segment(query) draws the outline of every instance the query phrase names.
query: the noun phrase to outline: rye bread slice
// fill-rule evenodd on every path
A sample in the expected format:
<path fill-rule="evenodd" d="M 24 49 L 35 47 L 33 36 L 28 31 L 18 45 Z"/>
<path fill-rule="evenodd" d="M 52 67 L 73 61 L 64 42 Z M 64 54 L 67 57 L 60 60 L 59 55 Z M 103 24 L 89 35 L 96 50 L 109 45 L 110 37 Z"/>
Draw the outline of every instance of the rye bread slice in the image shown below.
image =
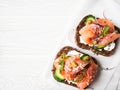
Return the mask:
<path fill-rule="evenodd" d="M 74 48 L 70 46 L 66 46 L 61 49 L 60 50 L 56 55 L 55 59 L 56 59 L 60 56 L 61 56 L 62 53 L 66 54 L 70 51 L 74 50 L 83 54 L 85 53 L 81 52 L 75 48 Z M 71 86 L 77 87 L 75 88 L 78 88 L 76 84 L 72 83 L 70 83 L 66 80 L 62 82 L 60 82 Z M 90 56 L 90 57 L 94 62 L 95 64 L 99 66 L 95 58 L 94 58 Z M 54 64 L 52 70 L 53 76 L 55 79 L 54 75 L 54 72 L 56 68 L 55 69 Z M 98 70 L 97 71 L 94 77 L 92 77 L 93 81 L 94 79 L 97 74 Z M 89 67 L 89 66 L 88 65 L 88 67 Z M 91 84 L 91 83 L 90 82 L 90 84 Z"/>
<path fill-rule="evenodd" d="M 105 56 L 109 56 L 113 55 L 117 46 L 117 43 L 118 39 L 117 39 L 113 42 L 115 42 L 115 48 L 113 50 L 109 51 L 103 50 L 101 51 L 94 49 L 94 47 L 87 45 L 84 44 L 80 42 L 80 38 L 78 38 L 82 35 L 79 34 L 79 32 L 81 29 L 81 28 L 85 26 L 85 22 L 87 17 L 92 16 L 94 15 L 88 15 L 84 17 L 80 22 L 76 29 L 75 38 L 75 39 L 77 46 L 83 49 L 90 50 L 94 52 L 94 53 L 98 55 L 99 54 Z M 120 27 L 119 29 L 116 25 L 115 27 L 115 31 L 116 29 L 120 34 Z M 96 18 L 98 18 L 97 16 Z"/>

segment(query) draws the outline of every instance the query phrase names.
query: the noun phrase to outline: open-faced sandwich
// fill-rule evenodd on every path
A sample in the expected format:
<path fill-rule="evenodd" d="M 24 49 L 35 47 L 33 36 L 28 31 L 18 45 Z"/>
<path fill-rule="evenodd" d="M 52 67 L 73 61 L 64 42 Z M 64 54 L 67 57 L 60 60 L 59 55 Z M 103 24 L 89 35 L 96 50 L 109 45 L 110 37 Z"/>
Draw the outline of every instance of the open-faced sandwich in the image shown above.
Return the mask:
<path fill-rule="evenodd" d="M 89 50 L 92 50 L 94 53 L 99 54 L 106 56 L 114 55 L 113 54 L 117 45 L 117 41 L 120 36 L 120 30 L 116 25 L 115 27 L 114 23 L 107 19 L 103 18 L 98 18 L 92 15 L 88 15 L 84 17 L 79 24 L 76 29 L 76 33 L 75 37 L 77 45 L 78 46 L 81 48 Z"/>
<path fill-rule="evenodd" d="M 76 49 L 72 47 L 68 46 L 67 46 L 65 47 L 64 47 L 60 50 L 56 56 L 55 60 L 53 64 L 53 70 L 52 70 L 54 78 L 58 81 L 69 85 L 74 86 L 80 89 L 81 90 L 82 90 L 88 86 L 89 86 L 89 85 L 94 79 L 97 73 L 98 69 L 98 65 L 95 59 L 92 57 L 86 54 L 82 53 Z"/>

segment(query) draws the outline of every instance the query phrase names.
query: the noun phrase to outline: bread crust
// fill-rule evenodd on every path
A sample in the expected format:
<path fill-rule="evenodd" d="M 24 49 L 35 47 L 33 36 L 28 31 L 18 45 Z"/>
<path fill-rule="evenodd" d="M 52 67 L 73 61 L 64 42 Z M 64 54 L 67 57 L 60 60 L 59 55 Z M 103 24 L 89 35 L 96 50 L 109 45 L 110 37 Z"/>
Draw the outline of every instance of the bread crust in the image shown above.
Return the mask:
<path fill-rule="evenodd" d="M 92 16 L 94 15 L 88 15 L 84 17 L 80 22 L 76 29 L 75 38 L 75 39 L 77 46 L 83 49 L 90 50 L 96 54 L 98 55 L 99 54 L 105 56 L 109 56 L 113 55 L 117 46 L 117 43 L 118 39 L 117 39 L 113 42 L 115 42 L 115 48 L 113 50 L 109 51 L 103 50 L 101 51 L 94 49 L 94 47 L 87 45 L 84 44 L 80 42 L 80 38 L 78 38 L 82 35 L 79 34 L 79 32 L 81 29 L 81 28 L 85 26 L 85 21 L 87 17 Z M 115 27 L 115 31 L 116 29 L 120 34 L 120 27 L 119 29 L 116 25 Z M 97 16 L 96 18 L 98 18 Z"/>

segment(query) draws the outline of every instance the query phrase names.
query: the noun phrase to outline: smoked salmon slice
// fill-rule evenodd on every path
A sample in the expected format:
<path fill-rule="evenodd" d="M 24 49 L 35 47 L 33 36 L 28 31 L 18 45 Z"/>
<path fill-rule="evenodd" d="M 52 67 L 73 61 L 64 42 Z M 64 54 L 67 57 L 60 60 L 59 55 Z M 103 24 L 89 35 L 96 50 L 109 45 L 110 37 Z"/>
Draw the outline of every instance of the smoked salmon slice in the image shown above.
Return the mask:
<path fill-rule="evenodd" d="M 97 37 L 97 33 L 96 35 L 97 30 L 99 27 L 99 26 L 94 24 L 90 24 L 88 25 L 87 25 L 80 30 L 80 32 L 79 32 L 85 42 L 89 44 L 93 44 L 92 39 L 96 37 Z"/>
<path fill-rule="evenodd" d="M 109 44 L 109 43 L 114 41 L 115 40 L 120 37 L 120 34 L 112 33 L 113 34 L 109 34 L 102 39 L 101 40 L 98 44 L 98 46 L 103 46 Z"/>
<path fill-rule="evenodd" d="M 114 25 L 110 20 L 102 18 L 98 19 L 96 19 L 94 23 L 104 26 L 108 26 L 113 29 L 111 30 L 114 30 Z"/>
<path fill-rule="evenodd" d="M 93 79 L 92 79 L 96 74 L 96 70 L 97 72 L 98 65 L 97 65 L 92 61 L 94 60 L 92 60 L 89 67 L 86 71 L 86 77 L 83 79 L 84 80 L 78 83 L 77 82 L 77 86 L 81 89 L 79 90 L 84 90 L 84 88 L 86 88 L 90 83 L 90 81 L 91 83 Z"/>
<path fill-rule="evenodd" d="M 64 71 L 64 77 L 68 80 L 73 80 L 75 75 L 81 71 L 82 71 L 83 68 L 88 64 L 89 64 L 89 62 L 85 62 L 80 59 L 79 55 L 72 55 L 72 56 L 65 60 L 65 64 L 64 69 L 65 73 Z"/>

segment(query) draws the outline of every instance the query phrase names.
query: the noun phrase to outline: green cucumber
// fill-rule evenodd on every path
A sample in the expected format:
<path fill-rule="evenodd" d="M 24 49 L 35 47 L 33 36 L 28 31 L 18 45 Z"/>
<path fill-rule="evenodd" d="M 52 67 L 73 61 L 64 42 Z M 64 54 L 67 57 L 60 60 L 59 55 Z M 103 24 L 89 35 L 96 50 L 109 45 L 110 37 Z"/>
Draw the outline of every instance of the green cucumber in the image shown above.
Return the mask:
<path fill-rule="evenodd" d="M 95 49 L 104 49 L 105 47 L 105 45 L 101 46 L 94 46 Z"/>
<path fill-rule="evenodd" d="M 88 62 L 90 61 L 90 56 L 86 54 L 84 54 L 80 57 L 83 61 Z"/>
<path fill-rule="evenodd" d="M 54 72 L 54 77 L 57 81 L 62 82 L 66 79 L 62 76 L 62 75 L 60 71 L 60 69 L 56 69 Z"/>
<path fill-rule="evenodd" d="M 91 23 L 95 21 L 95 17 L 91 15 L 89 15 L 86 19 L 85 24 Z"/>

